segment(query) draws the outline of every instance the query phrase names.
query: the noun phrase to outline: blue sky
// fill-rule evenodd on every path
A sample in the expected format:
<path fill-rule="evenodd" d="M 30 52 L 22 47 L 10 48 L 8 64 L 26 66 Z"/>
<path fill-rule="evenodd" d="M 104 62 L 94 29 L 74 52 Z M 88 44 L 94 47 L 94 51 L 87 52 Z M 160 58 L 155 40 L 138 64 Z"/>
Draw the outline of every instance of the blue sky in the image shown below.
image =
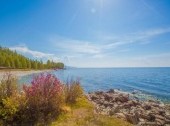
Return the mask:
<path fill-rule="evenodd" d="M 61 61 L 70 66 L 81 67 L 149 67 L 170 66 L 170 1 L 168 0 L 49 0 L 0 0 L 0 45 L 17 51 L 31 58 L 36 58 L 45 60 L 52 59 L 55 61 Z"/>

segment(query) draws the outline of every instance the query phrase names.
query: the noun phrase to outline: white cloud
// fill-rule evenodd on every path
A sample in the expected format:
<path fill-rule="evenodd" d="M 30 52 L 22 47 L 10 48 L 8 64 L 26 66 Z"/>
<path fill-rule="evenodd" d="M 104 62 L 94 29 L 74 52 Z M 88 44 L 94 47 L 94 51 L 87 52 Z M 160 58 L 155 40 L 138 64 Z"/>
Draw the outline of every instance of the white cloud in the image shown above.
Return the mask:
<path fill-rule="evenodd" d="M 69 52 L 73 54 L 74 53 L 89 54 L 96 54 L 101 53 L 101 49 L 100 45 L 92 44 L 93 43 L 88 41 L 78 40 L 71 39 L 60 37 L 54 37 L 56 38 L 51 38 L 50 41 L 58 48 L 66 52 Z"/>
<path fill-rule="evenodd" d="M 170 65 L 170 53 L 163 53 L 159 54 L 155 54 L 144 56 L 140 56 L 131 58 L 130 61 L 129 65 L 132 66 L 137 66 L 152 67 L 160 67 L 164 66 L 165 67 L 169 67 Z"/>
<path fill-rule="evenodd" d="M 170 67 L 170 53 L 164 53 L 160 54 L 155 54 L 146 56 L 128 57 L 122 57 L 122 58 L 114 56 L 111 59 L 110 57 L 96 58 L 78 59 L 77 58 L 74 62 L 72 61 L 70 62 L 71 66 L 84 67 L 164 67 Z M 86 62 L 87 61 L 89 62 Z"/>
<path fill-rule="evenodd" d="M 74 58 L 75 57 L 80 57 L 84 56 L 94 58 L 101 58 L 105 56 L 107 56 L 111 53 L 116 52 L 126 53 L 126 52 L 131 50 L 132 49 L 122 48 L 117 48 L 125 45 L 134 44 L 147 44 L 153 42 L 152 40 L 153 38 L 162 34 L 169 33 L 170 31 L 170 27 L 166 28 L 153 29 L 140 32 L 131 33 L 124 35 L 113 36 L 111 35 L 99 35 L 100 37 L 95 41 L 89 41 L 73 39 L 63 37 L 59 36 L 51 37 L 49 41 L 56 46 L 56 48 L 60 49 L 64 55 Z"/>
<path fill-rule="evenodd" d="M 100 36 L 100 38 L 103 42 L 108 43 L 105 46 L 106 49 L 113 48 L 114 48 L 125 45 L 130 44 L 136 43 L 143 44 L 147 44 L 151 42 L 150 40 L 153 38 L 163 34 L 170 33 L 170 27 L 166 28 L 153 29 L 145 31 L 132 33 L 125 35 L 116 36 L 108 35 L 104 35 Z"/>
<path fill-rule="evenodd" d="M 127 45 L 138 44 L 138 48 L 142 43 L 146 45 L 150 43 L 154 43 L 155 38 L 159 37 L 164 34 L 169 34 L 170 32 L 170 27 L 166 27 L 168 28 L 164 28 L 150 29 L 145 31 L 125 34 L 123 35 L 117 35 L 117 36 L 109 34 L 103 34 L 98 35 L 98 37 L 94 35 L 93 41 L 80 40 L 76 39 L 72 39 L 64 37 L 58 36 L 53 37 L 55 36 L 50 37 L 48 41 L 56 47 L 60 53 L 60 55 L 67 57 L 67 61 L 69 61 L 69 65 L 71 65 L 75 66 L 80 64 L 80 66 L 100 66 L 98 67 L 106 66 L 110 67 L 115 66 L 121 67 L 122 66 L 161 66 L 167 66 L 170 62 L 165 59 L 170 56 L 169 55 L 161 54 L 158 58 L 158 55 L 150 55 L 150 58 L 146 55 L 142 57 L 138 55 L 136 59 L 133 55 L 127 59 L 122 58 L 124 57 L 119 57 L 119 56 L 124 54 L 128 56 L 128 53 L 131 53 L 133 50 L 132 46 L 124 46 Z M 163 59 L 160 62 L 159 59 Z M 153 54 L 157 52 L 152 52 Z"/>
<path fill-rule="evenodd" d="M 55 56 L 55 54 L 46 53 L 37 51 L 34 51 L 25 46 L 13 46 L 15 47 L 10 47 L 11 50 L 16 50 L 16 51 L 24 54 L 28 54 L 35 58 L 44 59 L 48 60 L 49 59 L 55 61 L 59 61 L 60 59 L 59 58 Z"/>

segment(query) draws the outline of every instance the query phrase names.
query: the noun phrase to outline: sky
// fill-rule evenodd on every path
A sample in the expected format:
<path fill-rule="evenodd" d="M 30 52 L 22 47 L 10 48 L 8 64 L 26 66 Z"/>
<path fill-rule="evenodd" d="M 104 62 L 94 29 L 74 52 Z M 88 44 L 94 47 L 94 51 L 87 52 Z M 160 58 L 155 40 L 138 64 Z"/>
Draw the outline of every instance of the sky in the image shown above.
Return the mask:
<path fill-rule="evenodd" d="M 45 61 L 48 59 L 58 62 L 59 61 L 64 62 L 67 66 L 80 67 L 170 67 L 170 1 L 168 0 L 0 0 L 0 46 L 7 47 L 33 59 L 41 59 Z"/>

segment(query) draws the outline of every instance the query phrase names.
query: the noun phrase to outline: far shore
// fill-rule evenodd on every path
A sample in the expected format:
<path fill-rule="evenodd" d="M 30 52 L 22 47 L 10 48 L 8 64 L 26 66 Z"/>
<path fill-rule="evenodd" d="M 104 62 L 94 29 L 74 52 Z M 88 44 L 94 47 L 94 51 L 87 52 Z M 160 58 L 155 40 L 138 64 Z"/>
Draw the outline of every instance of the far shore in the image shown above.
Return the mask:
<path fill-rule="evenodd" d="M 4 70 L 0 70 L 0 81 L 2 79 L 5 74 L 10 72 L 12 74 L 17 77 L 20 77 L 32 74 L 40 73 L 53 71 L 51 69 L 39 70 L 32 70 L 22 69 L 24 70 L 20 69 L 22 70 L 18 69 L 16 70 L 12 69 L 10 70 L 6 70 L 2 69 Z"/>

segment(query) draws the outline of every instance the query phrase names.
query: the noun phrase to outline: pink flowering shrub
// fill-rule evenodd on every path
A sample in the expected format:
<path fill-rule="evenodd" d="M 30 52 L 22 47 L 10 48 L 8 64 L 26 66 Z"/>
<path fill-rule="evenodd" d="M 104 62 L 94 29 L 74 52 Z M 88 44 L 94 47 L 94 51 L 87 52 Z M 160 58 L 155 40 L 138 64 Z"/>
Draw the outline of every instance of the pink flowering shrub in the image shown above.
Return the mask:
<path fill-rule="evenodd" d="M 63 87 L 61 83 L 54 75 L 50 74 L 41 74 L 38 76 L 34 77 L 34 78 L 32 81 L 30 86 L 28 86 L 24 85 L 23 90 L 24 90 L 27 102 L 27 109 L 26 111 L 28 120 L 32 122 L 42 122 L 46 123 L 51 119 L 57 116 L 60 112 L 61 108 L 63 104 L 63 94 L 62 96 L 63 91 Z"/>

